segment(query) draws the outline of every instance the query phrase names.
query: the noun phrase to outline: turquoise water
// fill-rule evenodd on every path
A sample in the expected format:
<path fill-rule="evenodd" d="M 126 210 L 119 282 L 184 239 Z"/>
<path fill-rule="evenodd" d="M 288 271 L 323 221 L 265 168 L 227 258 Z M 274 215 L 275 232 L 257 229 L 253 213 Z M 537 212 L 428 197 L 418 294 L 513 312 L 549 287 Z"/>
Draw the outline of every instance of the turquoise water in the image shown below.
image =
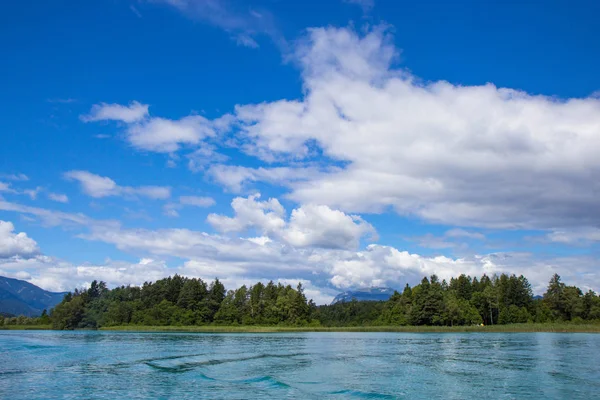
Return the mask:
<path fill-rule="evenodd" d="M 367 333 L 297 333 L 249 334 L 141 333 L 22 331 L 0 331 L 0 399 L 113 399 L 118 398 L 229 399 L 288 398 L 309 399 L 342 398 L 473 399 L 477 398 L 520 399 L 585 399 L 600 398 L 600 334 L 511 333 L 507 334 L 479 333 L 451 334 Z"/>

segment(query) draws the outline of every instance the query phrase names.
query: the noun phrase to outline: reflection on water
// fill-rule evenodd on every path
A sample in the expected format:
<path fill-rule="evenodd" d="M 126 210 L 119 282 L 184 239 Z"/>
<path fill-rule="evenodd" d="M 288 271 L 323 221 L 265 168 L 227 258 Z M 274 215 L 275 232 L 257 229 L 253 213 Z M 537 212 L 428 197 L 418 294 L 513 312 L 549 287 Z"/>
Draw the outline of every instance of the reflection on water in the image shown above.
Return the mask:
<path fill-rule="evenodd" d="M 266 334 L 212 334 L 0 331 L 0 399 L 93 398 L 97 399 L 132 398 L 246 399 L 251 398 L 386 398 L 461 399 L 469 398 L 546 399 L 598 399 L 600 388 L 600 335 L 590 334 L 509 333 L 420 334 L 400 333 L 288 333 Z"/>

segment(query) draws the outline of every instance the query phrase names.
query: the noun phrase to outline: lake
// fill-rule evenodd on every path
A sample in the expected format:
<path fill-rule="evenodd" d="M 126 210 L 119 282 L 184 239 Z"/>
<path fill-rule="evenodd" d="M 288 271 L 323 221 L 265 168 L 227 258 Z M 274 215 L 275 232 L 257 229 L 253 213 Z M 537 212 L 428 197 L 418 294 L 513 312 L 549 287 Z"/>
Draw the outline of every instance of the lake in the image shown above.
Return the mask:
<path fill-rule="evenodd" d="M 463 399 L 472 398 L 523 399 L 583 399 L 600 398 L 600 334 L 558 333 L 289 333 L 237 334 L 25 331 L 0 331 L 0 398 L 5 399 L 104 399 L 127 398 L 219 399 L 294 398 L 302 399 L 351 398 Z"/>

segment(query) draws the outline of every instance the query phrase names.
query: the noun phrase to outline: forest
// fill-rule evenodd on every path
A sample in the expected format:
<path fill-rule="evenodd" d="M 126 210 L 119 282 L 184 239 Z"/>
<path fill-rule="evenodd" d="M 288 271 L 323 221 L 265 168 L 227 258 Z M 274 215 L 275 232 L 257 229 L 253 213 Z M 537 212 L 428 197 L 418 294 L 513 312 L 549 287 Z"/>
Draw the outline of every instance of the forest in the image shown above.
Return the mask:
<path fill-rule="evenodd" d="M 325 327 L 380 326 L 433 326 L 490 325 L 524 323 L 600 321 L 600 297 L 591 290 L 584 293 L 576 286 L 567 286 L 556 273 L 550 280 L 543 296 L 533 296 L 531 286 L 525 276 L 504 275 L 473 277 L 461 275 L 448 281 L 439 280 L 437 276 L 425 277 L 418 285 L 411 287 L 407 284 L 400 294 L 397 290 L 388 301 L 355 301 L 317 306 L 305 296 L 301 283 L 295 288 L 289 285 L 259 282 L 249 287 L 243 286 L 235 290 L 227 290 L 217 278 L 209 284 L 200 279 L 184 277 L 177 275 L 139 286 L 122 286 L 109 290 L 104 282 L 93 281 L 89 288 L 68 293 L 54 309 L 38 318 L 15 317 L 9 318 L 0 316 L 0 325 L 51 325 L 54 330 L 95 329 L 103 327 L 135 325 L 154 326 L 188 326 L 219 325 L 232 326 L 255 325 L 260 326 Z"/>

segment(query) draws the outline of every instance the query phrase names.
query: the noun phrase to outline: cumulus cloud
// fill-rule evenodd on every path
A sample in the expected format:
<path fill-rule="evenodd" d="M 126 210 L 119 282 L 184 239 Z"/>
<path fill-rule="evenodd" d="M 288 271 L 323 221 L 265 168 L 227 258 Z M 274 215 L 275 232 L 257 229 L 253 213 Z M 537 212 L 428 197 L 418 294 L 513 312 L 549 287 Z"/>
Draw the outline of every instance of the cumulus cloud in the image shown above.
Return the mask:
<path fill-rule="evenodd" d="M 75 283 L 85 284 L 100 277 L 113 285 L 126 284 L 139 284 L 141 280 L 156 279 L 177 273 L 211 279 L 215 277 L 229 279 L 233 288 L 237 282 L 268 279 L 295 280 L 300 279 L 311 282 L 313 292 L 327 297 L 341 289 L 369 286 L 386 286 L 401 288 L 407 283 L 414 285 L 424 276 L 436 274 L 443 280 L 463 273 L 475 276 L 508 273 L 523 274 L 529 278 L 536 294 L 543 293 L 551 274 L 560 273 L 566 283 L 577 285 L 584 289 L 600 290 L 600 275 L 597 270 L 597 258 L 589 256 L 578 256 L 547 258 L 529 253 L 492 253 L 455 258 L 444 256 L 425 256 L 388 246 L 372 244 L 361 250 L 342 248 L 326 248 L 319 246 L 293 246 L 277 235 L 253 237 L 224 236 L 186 229 L 125 229 L 118 223 L 94 220 L 82 215 L 75 215 L 14 205 L 10 209 L 0 202 L 0 209 L 37 216 L 54 213 L 61 222 L 72 222 L 85 232 L 78 235 L 83 239 L 108 243 L 125 252 L 136 255 L 143 259 L 140 263 L 122 263 L 110 261 L 103 264 L 89 264 L 75 265 L 30 251 L 31 256 L 26 259 L 16 256 L 0 260 L 0 274 L 12 276 L 30 274 L 32 282 L 50 288 L 71 289 Z M 184 261 L 174 266 L 168 266 L 167 259 Z M 263 213 L 273 212 L 276 206 L 264 206 Z M 10 226 L 6 231 L 15 236 Z"/>
<path fill-rule="evenodd" d="M 293 210 L 287 222 L 285 210 L 277 199 L 271 198 L 266 201 L 259 201 L 260 194 L 254 194 L 246 198 L 238 197 L 231 201 L 235 216 L 231 217 L 210 213 L 206 220 L 216 229 L 221 232 L 243 232 L 249 229 L 256 229 L 266 235 L 271 235 L 294 247 L 353 248 L 357 248 L 362 237 L 370 234 L 373 240 L 376 236 L 374 227 L 358 216 L 349 215 L 337 210 L 333 210 L 327 206 L 310 204 L 299 207 Z"/>
<path fill-rule="evenodd" d="M 94 174 L 87 171 L 74 170 L 63 174 L 67 179 L 79 182 L 84 193 L 95 198 L 99 198 L 113 196 L 117 196 L 134 197 L 139 196 L 154 199 L 166 199 L 170 197 L 171 193 L 170 187 L 158 186 L 140 186 L 136 187 L 122 186 L 117 185 L 115 181 L 110 178 Z"/>
<path fill-rule="evenodd" d="M 240 281 L 257 278 L 305 279 L 320 288 L 342 288 L 379 285 L 401 287 L 407 282 L 415 285 L 424 275 L 436 274 L 445 279 L 463 273 L 475 275 L 505 272 L 527 275 L 537 293 L 542 293 L 550 275 L 557 272 L 569 283 L 597 290 L 600 286 L 596 257 L 586 256 L 550 258 L 526 253 L 472 254 L 464 257 L 428 256 L 374 243 L 362 249 L 360 242 L 376 234 L 374 228 L 356 214 L 394 210 L 399 214 L 449 226 L 460 226 L 437 236 L 425 236 L 430 248 L 452 248 L 457 242 L 484 240 L 485 236 L 470 227 L 509 229 L 542 229 L 548 241 L 564 244 L 590 243 L 599 240 L 600 212 L 596 206 L 600 171 L 600 98 L 562 99 L 534 95 L 493 85 L 463 86 L 442 81 L 426 82 L 395 66 L 398 52 L 384 27 L 360 34 L 348 29 L 311 29 L 293 56 L 302 69 L 302 98 L 236 106 L 234 114 L 215 120 L 193 115 L 174 120 L 149 116 L 148 107 L 134 102 L 127 106 L 105 104 L 95 105 L 83 121 L 119 121 L 130 144 L 140 150 L 174 154 L 185 146 L 190 169 L 206 172 L 208 178 L 232 192 L 244 192 L 252 183 L 265 182 L 290 189 L 285 198 L 298 205 L 288 214 L 278 199 L 263 200 L 257 195 L 233 199 L 233 215 L 210 214 L 207 220 L 220 235 L 186 229 L 125 229 L 117 223 L 94 221 L 84 215 L 63 213 L 1 202 L 0 209 L 27 214 L 53 224 L 80 224 L 84 239 L 108 243 L 129 253 L 154 259 L 184 259 L 180 270 L 210 276 L 226 275 Z M 138 188 L 119 186 L 111 179 L 80 171 L 79 177 L 84 191 L 95 197 L 122 195 L 142 195 Z M 234 147 L 264 163 L 255 166 L 225 165 L 227 158 L 218 153 L 218 145 Z M 186 13 L 204 2 L 170 1 L 171 5 Z M 180 200 L 169 210 L 175 213 L 188 200 Z M 165 273 L 157 260 L 157 273 Z"/>
<path fill-rule="evenodd" d="M 375 228 L 360 217 L 355 215 L 348 215 L 338 210 L 333 210 L 327 206 L 309 204 L 300 207 L 292 211 L 289 223 L 282 235 L 286 242 L 297 247 L 317 246 L 327 248 L 351 249 L 358 248 L 360 239 L 366 235 L 372 235 L 371 239 L 375 239 Z"/>
<path fill-rule="evenodd" d="M 378 28 L 362 36 L 348 29 L 321 28 L 311 30 L 295 55 L 303 69 L 304 98 L 297 100 L 284 100 L 236 107 L 237 124 L 247 152 L 268 162 L 286 157 L 301 160 L 311 156 L 311 148 L 317 147 L 325 158 L 343 167 L 335 171 L 292 183 L 290 198 L 299 203 L 323 204 L 349 212 L 380 212 L 392 206 L 400 215 L 412 215 L 434 223 L 479 227 L 548 229 L 571 226 L 597 226 L 600 222 L 600 213 L 595 205 L 600 184 L 594 177 L 600 172 L 600 159 L 596 156 L 600 150 L 600 100 L 594 97 L 561 100 L 492 85 L 462 86 L 442 81 L 424 82 L 405 71 L 392 67 L 398 53 L 385 29 Z M 236 183 L 249 179 L 245 173 L 224 180 Z"/>
<path fill-rule="evenodd" d="M 36 241 L 28 237 L 26 233 L 22 232 L 18 233 L 14 233 L 14 225 L 10 222 L 0 220 L 0 258 L 21 257 L 29 257 L 38 253 L 39 250 Z"/>
<path fill-rule="evenodd" d="M 235 213 L 234 218 L 216 214 L 209 214 L 207 220 L 214 228 L 221 232 L 242 232 L 250 228 L 256 228 L 263 232 L 268 233 L 277 232 L 285 226 L 285 210 L 276 198 L 271 198 L 265 201 L 259 201 L 261 194 L 256 194 L 246 197 L 248 198 L 237 197 L 232 201 L 231 205 Z"/>
<path fill-rule="evenodd" d="M 177 151 L 182 144 L 193 145 L 197 144 L 205 137 L 214 135 L 214 130 L 210 121 L 203 117 L 198 115 L 193 115 L 177 120 L 172 120 L 161 118 L 152 118 L 141 123 L 131 125 L 127 131 L 128 141 L 135 147 L 145 150 L 168 153 Z"/>
<path fill-rule="evenodd" d="M 573 257 L 542 258 L 529 253 L 495 253 L 456 258 L 444 256 L 425 256 L 398 249 L 392 246 L 370 245 L 363 250 L 329 249 L 314 247 L 294 247 L 280 241 L 266 238 L 235 238 L 182 229 L 144 230 L 126 230 L 110 226 L 100 229 L 96 229 L 84 238 L 114 244 L 118 249 L 139 254 L 143 253 L 153 256 L 186 257 L 201 276 L 271 277 L 285 279 L 300 278 L 310 280 L 315 287 L 340 289 L 377 286 L 403 287 L 407 283 L 415 285 L 425 276 L 435 274 L 446 280 L 464 273 L 473 276 L 489 275 L 505 273 L 523 274 L 529 278 L 536 294 L 542 294 L 552 273 L 560 273 L 564 281 L 587 289 L 599 290 L 600 286 L 600 274 L 596 271 L 597 259 L 583 256 Z"/>

